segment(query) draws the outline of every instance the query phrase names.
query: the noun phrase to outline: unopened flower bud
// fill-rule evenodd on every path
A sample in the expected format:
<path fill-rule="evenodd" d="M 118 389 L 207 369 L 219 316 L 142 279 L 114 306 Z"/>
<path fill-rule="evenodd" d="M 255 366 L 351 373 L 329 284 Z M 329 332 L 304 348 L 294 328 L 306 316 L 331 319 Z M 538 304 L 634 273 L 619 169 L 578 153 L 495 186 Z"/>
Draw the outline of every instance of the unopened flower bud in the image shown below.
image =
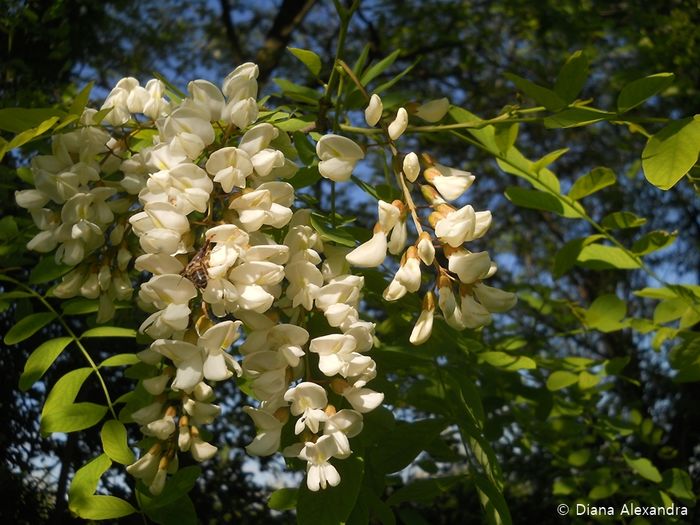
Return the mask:
<path fill-rule="evenodd" d="M 418 255 L 422 261 L 425 265 L 429 266 L 434 263 L 435 254 L 435 250 L 430 234 L 424 231 L 425 232 L 421 232 L 418 239 L 417 248 Z"/>
<path fill-rule="evenodd" d="M 399 109 L 393 122 L 389 125 L 388 130 L 389 135 L 392 140 L 397 140 L 405 131 L 407 127 L 408 123 L 408 115 L 405 109 L 403 107 L 399 108 Z"/>
<path fill-rule="evenodd" d="M 373 94 L 370 99 L 369 103 L 365 111 L 365 120 L 369 126 L 373 127 L 377 124 L 381 117 L 383 110 L 383 105 L 381 99 L 377 94 Z"/>
<path fill-rule="evenodd" d="M 410 152 L 404 157 L 402 170 L 407 179 L 411 182 L 415 182 L 420 172 L 420 166 L 419 162 L 418 157 L 415 152 Z"/>

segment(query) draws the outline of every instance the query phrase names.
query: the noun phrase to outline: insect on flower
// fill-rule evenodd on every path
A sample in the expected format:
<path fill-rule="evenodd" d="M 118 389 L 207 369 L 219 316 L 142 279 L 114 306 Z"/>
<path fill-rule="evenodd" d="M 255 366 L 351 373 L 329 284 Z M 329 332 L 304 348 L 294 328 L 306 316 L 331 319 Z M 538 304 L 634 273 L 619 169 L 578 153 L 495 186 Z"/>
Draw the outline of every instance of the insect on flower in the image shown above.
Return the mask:
<path fill-rule="evenodd" d="M 207 266 L 211 249 L 211 243 L 208 238 L 205 243 L 193 257 L 184 269 L 179 274 L 188 279 L 199 289 L 204 289 L 207 287 L 208 279 L 208 273 Z"/>

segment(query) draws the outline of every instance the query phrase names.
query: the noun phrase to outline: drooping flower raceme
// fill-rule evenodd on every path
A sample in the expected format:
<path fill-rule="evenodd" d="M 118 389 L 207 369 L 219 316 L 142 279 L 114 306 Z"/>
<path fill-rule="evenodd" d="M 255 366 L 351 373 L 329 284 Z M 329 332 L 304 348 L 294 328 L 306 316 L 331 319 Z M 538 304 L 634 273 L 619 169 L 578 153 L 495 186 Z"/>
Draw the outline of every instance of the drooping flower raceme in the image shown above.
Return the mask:
<path fill-rule="evenodd" d="M 161 80 L 151 80 L 143 86 L 131 76 L 119 81 L 98 111 L 85 108 L 75 126 L 53 137 L 51 153 L 31 160 L 35 187 L 16 193 L 17 204 L 29 211 L 39 231 L 27 246 L 70 267 L 52 293 L 59 298 L 81 297 L 96 301 L 99 323 L 110 319 L 132 299 L 146 312 L 138 330 L 153 341 L 137 355 L 141 390 L 127 397 L 124 412 L 146 435 L 146 450 L 127 470 L 156 496 L 164 490 L 183 453 L 200 463 L 219 453 L 202 428 L 221 415 L 215 392 L 216 383 L 241 377 L 257 401 L 244 409 L 256 426 L 256 436 L 246 448 L 250 454 L 266 456 L 279 452 L 306 462 L 308 489 L 317 490 L 342 483 L 336 464 L 353 453 L 351 440 L 362 431 L 364 415 L 382 404 L 385 395 L 370 386 L 378 371 L 372 355 L 376 326 L 360 317 L 364 277 L 352 273 L 352 267 L 378 267 L 393 255 L 400 258 L 383 296 L 389 302 L 426 288 L 425 267 L 436 267 L 435 291 L 425 291 L 422 311 L 409 338 L 414 345 L 428 341 L 438 307 L 448 324 L 458 329 L 476 328 L 513 306 L 515 296 L 482 283 L 496 271 L 488 253 L 467 250 L 464 244 L 484 236 L 491 222 L 490 211 L 475 211 L 471 205 L 452 206 L 475 180 L 470 173 L 444 166 L 423 155 L 423 193 L 432 212 L 422 226 L 410 194 L 422 171 L 416 152 L 395 158 L 404 192 L 401 199 L 378 202 L 377 224 L 369 237 L 353 250 L 336 244 L 306 209 L 294 209 L 299 200 L 291 183 L 300 161 L 290 138 L 258 104 L 257 65 L 247 62 L 228 75 L 220 86 L 200 79 L 189 82 L 185 99 L 169 98 Z M 366 148 L 346 137 L 326 133 L 315 142 L 320 176 L 339 183 L 350 179 Z M 381 126 L 393 149 L 408 127 L 408 110 L 399 107 L 391 123 L 382 121 L 382 99 L 373 94 L 364 115 L 369 126 Z M 429 121 L 444 117 L 445 101 L 436 101 L 418 109 L 417 116 Z"/>

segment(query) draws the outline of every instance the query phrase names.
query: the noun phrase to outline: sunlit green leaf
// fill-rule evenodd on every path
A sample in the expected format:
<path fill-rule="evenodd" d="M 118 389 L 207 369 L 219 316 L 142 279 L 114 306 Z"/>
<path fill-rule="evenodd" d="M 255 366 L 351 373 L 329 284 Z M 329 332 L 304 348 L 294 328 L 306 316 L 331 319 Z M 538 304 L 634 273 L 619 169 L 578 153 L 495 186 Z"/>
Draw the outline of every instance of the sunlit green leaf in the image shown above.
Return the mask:
<path fill-rule="evenodd" d="M 126 465 L 133 463 L 136 459 L 132 451 L 128 445 L 126 428 L 122 423 L 116 420 L 109 420 L 104 423 L 100 433 L 101 440 L 104 452 L 115 462 Z"/>
<path fill-rule="evenodd" d="M 625 316 L 627 310 L 626 303 L 613 294 L 608 294 L 597 297 L 589 309 L 585 313 L 586 324 L 591 328 L 604 332 L 609 332 L 618 330 L 624 327 L 621 322 Z"/>
<path fill-rule="evenodd" d="M 4 337 L 4 343 L 7 345 L 14 345 L 27 339 L 43 328 L 56 318 L 56 314 L 52 312 L 42 312 L 32 314 L 21 319 L 8 330 Z"/>
<path fill-rule="evenodd" d="M 700 119 L 696 117 L 672 122 L 651 137 L 648 141 L 642 153 L 642 165 L 645 176 L 650 183 L 663 190 L 667 190 L 674 186 L 691 168 L 697 162 L 700 151 Z"/>
<path fill-rule="evenodd" d="M 584 175 L 575 181 L 569 193 L 570 198 L 577 200 L 592 194 L 608 186 L 615 184 L 616 180 L 614 172 L 608 168 L 604 167 L 597 167 L 590 172 Z"/>
<path fill-rule="evenodd" d="M 36 381 L 40 379 L 66 347 L 70 344 L 73 339 L 69 337 L 60 337 L 45 342 L 35 349 L 29 357 L 25 365 L 24 370 L 20 378 L 19 385 L 20 389 L 24 391 L 28 390 Z"/>
<path fill-rule="evenodd" d="M 100 326 L 84 331 L 80 337 L 81 338 L 117 337 L 122 338 L 134 338 L 137 334 L 136 330 L 128 328 L 109 326 Z"/>
<path fill-rule="evenodd" d="M 288 47 L 287 49 L 309 69 L 314 76 L 318 76 L 322 67 L 321 58 L 313 51 L 298 48 Z"/>
<path fill-rule="evenodd" d="M 574 101 L 583 87 L 588 76 L 588 60 L 585 54 L 579 50 L 570 55 L 559 73 L 555 83 L 554 90 L 565 102 L 569 103 Z"/>
<path fill-rule="evenodd" d="M 526 356 L 520 356 L 498 351 L 489 351 L 487 352 L 483 352 L 478 355 L 479 360 L 506 371 L 515 371 L 523 369 L 535 369 L 537 366 L 534 360 Z"/>
<path fill-rule="evenodd" d="M 583 247 L 577 258 L 577 264 L 587 268 L 598 270 L 609 269 L 635 269 L 640 267 L 639 261 L 634 258 L 621 248 L 614 246 L 610 246 L 598 244 L 590 244 Z"/>
<path fill-rule="evenodd" d="M 617 99 L 617 107 L 619 112 L 623 113 L 641 104 L 648 99 L 665 89 L 673 83 L 674 77 L 674 73 L 660 73 L 635 80 L 624 86 Z"/>
<path fill-rule="evenodd" d="M 642 226 L 647 222 L 647 218 L 640 217 L 631 212 L 623 211 L 618 212 L 614 212 L 604 217 L 601 222 L 602 226 L 607 229 L 623 229 L 636 228 Z"/>
<path fill-rule="evenodd" d="M 268 500 L 268 507 L 274 510 L 280 511 L 293 509 L 296 507 L 299 488 L 282 488 L 274 491 L 270 496 Z"/>
<path fill-rule="evenodd" d="M 551 391 L 557 391 L 577 383 L 578 381 L 578 374 L 561 370 L 553 372 L 548 378 L 546 384 L 547 389 Z"/>
<path fill-rule="evenodd" d="M 642 477 L 655 483 L 659 483 L 663 480 L 658 470 L 649 459 L 642 457 L 634 459 L 631 456 L 624 454 L 625 461 L 630 468 Z"/>

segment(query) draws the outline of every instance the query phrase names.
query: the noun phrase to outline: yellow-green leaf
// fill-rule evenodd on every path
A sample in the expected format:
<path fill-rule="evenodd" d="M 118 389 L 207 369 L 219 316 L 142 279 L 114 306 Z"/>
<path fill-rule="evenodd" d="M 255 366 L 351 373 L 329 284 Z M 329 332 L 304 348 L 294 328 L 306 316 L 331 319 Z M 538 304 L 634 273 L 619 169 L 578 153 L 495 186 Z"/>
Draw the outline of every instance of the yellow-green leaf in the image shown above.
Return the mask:
<path fill-rule="evenodd" d="M 4 341 L 5 345 L 14 345 L 29 338 L 56 318 L 56 314 L 52 312 L 42 312 L 32 314 L 21 319 L 5 334 Z"/>
<path fill-rule="evenodd" d="M 630 468 L 642 477 L 655 483 L 660 483 L 662 480 L 662 476 L 658 470 L 649 459 L 642 457 L 635 459 L 626 454 L 624 454 L 625 461 Z"/>
<path fill-rule="evenodd" d="M 577 264 L 584 267 L 597 270 L 612 269 L 635 269 L 640 267 L 639 261 L 622 249 L 618 247 L 598 244 L 590 244 L 583 247 L 577 257 Z"/>
<path fill-rule="evenodd" d="M 309 69 L 314 76 L 318 76 L 320 72 L 322 65 L 320 57 L 314 52 L 309 50 L 297 48 L 289 47 L 287 49 Z"/>
<path fill-rule="evenodd" d="M 578 374 L 566 371 L 559 370 L 552 373 L 548 378 L 546 384 L 547 389 L 551 391 L 557 391 L 577 383 L 578 381 Z"/>
<path fill-rule="evenodd" d="M 584 175 L 575 181 L 569 193 L 569 197 L 576 200 L 580 199 L 596 192 L 608 186 L 615 184 L 616 180 L 614 172 L 608 168 L 604 167 L 597 167 L 590 172 Z"/>
<path fill-rule="evenodd" d="M 133 463 L 135 459 L 133 452 L 128 446 L 127 433 L 125 426 L 120 422 L 116 420 L 109 420 L 104 423 L 100 434 L 103 448 L 105 453 L 115 462 L 126 465 Z"/>
<path fill-rule="evenodd" d="M 73 339 L 69 337 L 60 337 L 44 342 L 32 352 L 27 361 L 19 381 L 19 386 L 22 391 L 28 390 L 36 381 L 40 379 L 43 375 Z"/>
<path fill-rule="evenodd" d="M 619 112 L 623 113 L 641 104 L 648 99 L 671 85 L 674 79 L 674 73 L 660 73 L 635 80 L 624 86 L 617 99 L 617 107 Z"/>
<path fill-rule="evenodd" d="M 642 164 L 644 175 L 650 183 L 663 190 L 667 190 L 674 186 L 691 168 L 697 162 L 700 151 L 700 116 L 689 118 L 670 123 L 654 135 L 650 137 L 642 153 Z"/>

